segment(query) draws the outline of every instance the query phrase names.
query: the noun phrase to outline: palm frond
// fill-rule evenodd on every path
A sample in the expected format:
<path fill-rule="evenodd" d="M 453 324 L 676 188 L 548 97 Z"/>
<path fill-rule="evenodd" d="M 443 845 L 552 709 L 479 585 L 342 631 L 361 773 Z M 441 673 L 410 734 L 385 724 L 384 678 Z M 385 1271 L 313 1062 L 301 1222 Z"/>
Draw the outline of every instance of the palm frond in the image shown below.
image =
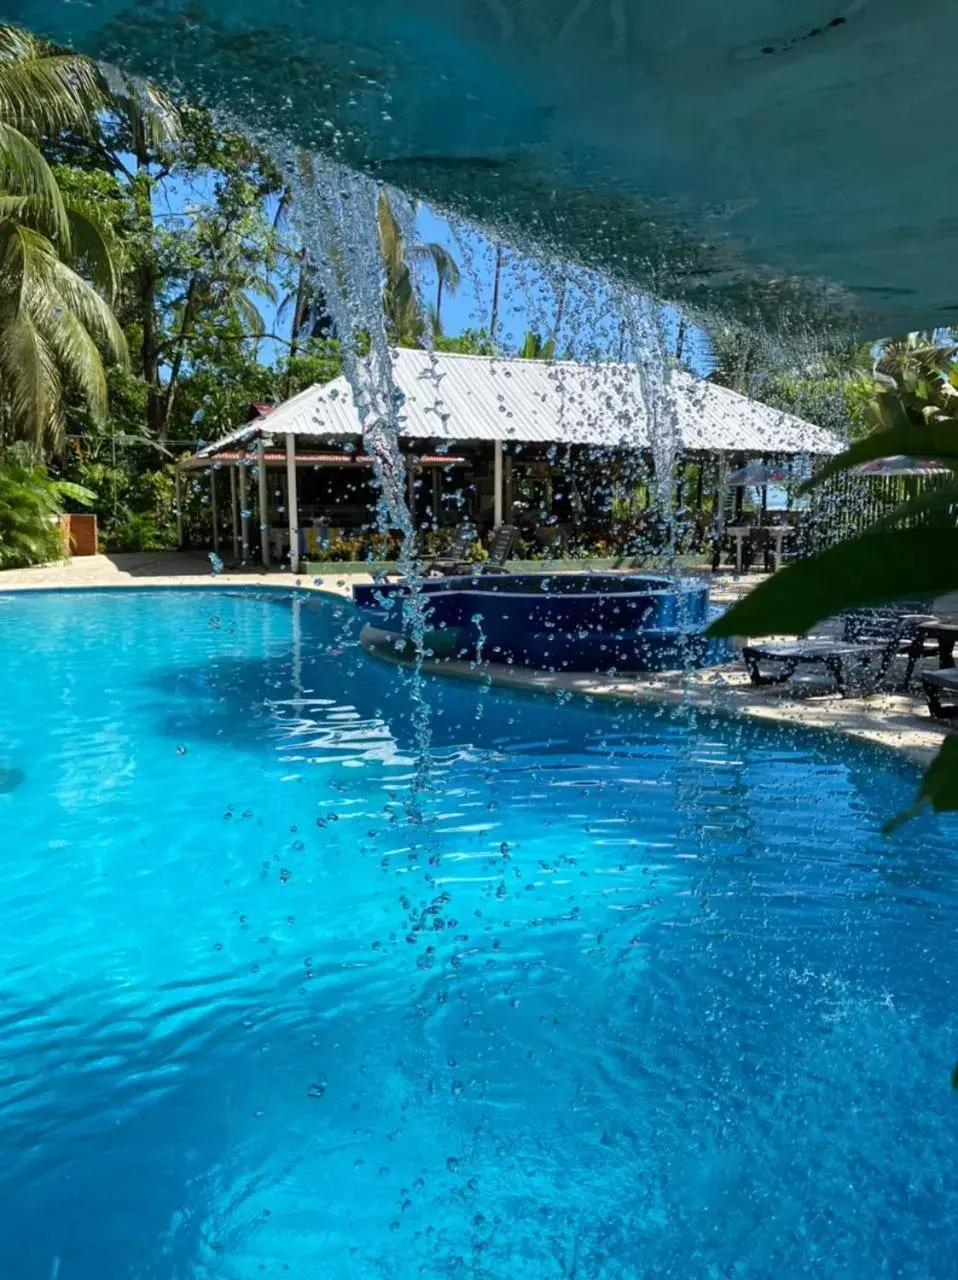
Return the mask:
<path fill-rule="evenodd" d="M 56 442 L 63 426 L 60 408 L 61 382 L 56 360 L 27 311 L 22 310 L 0 327 L 0 373 L 3 379 L 4 397 L 11 417 L 20 435 L 37 449 L 47 441 Z"/>
<path fill-rule="evenodd" d="M 108 406 L 108 390 L 102 358 L 93 337 L 74 312 L 65 307 L 44 307 L 33 315 L 34 325 L 56 361 L 62 377 L 81 392 L 94 420 L 100 421 L 105 418 Z"/>
<path fill-rule="evenodd" d="M 49 216 L 50 212 L 48 203 L 43 197 L 35 195 L 18 195 L 0 192 L 0 221 L 19 222 L 29 226 L 45 235 L 56 234 L 56 226 L 51 226 Z"/>
<path fill-rule="evenodd" d="M 62 252 L 69 252 L 70 244 L 69 223 L 61 193 L 52 170 L 38 148 L 22 133 L 13 126 L 0 119 L 0 189 L 9 195 L 36 197 L 47 204 L 46 224 Z"/>
<path fill-rule="evenodd" d="M 183 138 L 183 125 L 181 113 L 174 101 L 147 80 L 126 74 L 110 64 L 100 62 L 99 70 L 111 104 L 116 112 L 126 118 L 135 136 L 139 137 L 149 151 L 162 154 Z"/>
<path fill-rule="evenodd" d="M 4 25 L 0 27 L 0 119 L 22 132 L 37 137 L 71 127 L 86 133 L 92 125 L 96 111 L 104 105 L 104 94 L 96 66 L 89 59 L 47 44 L 20 28 Z"/>
<path fill-rule="evenodd" d="M 460 269 L 452 253 L 443 245 L 437 242 L 417 242 L 409 247 L 407 252 L 411 260 L 420 263 L 427 263 L 431 265 L 438 279 L 442 281 L 444 292 L 455 296 L 461 282 Z"/>
<path fill-rule="evenodd" d="M 111 308 L 99 293 L 63 262 L 54 259 L 50 269 L 57 293 L 64 305 L 70 309 L 90 332 L 96 341 L 116 363 L 126 363 L 128 356 L 126 341 L 121 328 Z"/>
<path fill-rule="evenodd" d="M 98 286 L 103 290 L 108 300 L 112 301 L 116 297 L 119 287 L 118 265 L 122 254 L 122 248 L 108 224 L 101 220 L 93 206 L 71 198 L 65 205 L 71 233 L 71 260 Z"/>
<path fill-rule="evenodd" d="M 237 291 L 230 299 L 240 321 L 249 331 L 252 336 L 261 336 L 265 331 L 266 327 L 261 313 L 249 297 L 241 291 Z"/>

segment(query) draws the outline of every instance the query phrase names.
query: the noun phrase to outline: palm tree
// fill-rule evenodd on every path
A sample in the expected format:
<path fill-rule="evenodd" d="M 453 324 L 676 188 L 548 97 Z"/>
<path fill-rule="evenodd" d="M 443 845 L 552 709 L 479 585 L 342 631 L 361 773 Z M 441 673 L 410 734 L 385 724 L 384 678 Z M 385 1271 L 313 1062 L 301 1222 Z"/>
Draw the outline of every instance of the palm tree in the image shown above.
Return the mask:
<path fill-rule="evenodd" d="M 94 416 L 104 416 L 108 404 L 102 350 L 117 362 L 125 357 L 125 340 L 107 301 L 116 288 L 116 271 L 107 238 L 93 210 L 65 200 L 37 142 L 63 129 L 93 132 L 95 111 L 104 103 L 98 69 L 88 60 L 44 43 L 14 27 L 0 25 L 0 371 L 3 387 L 0 397 L 0 432 L 4 438 L 23 438 L 37 451 L 46 443 L 55 447 L 62 436 L 64 391 L 67 385 L 81 394 Z M 74 266 L 86 271 L 102 292 L 83 279 Z"/>
<path fill-rule="evenodd" d="M 446 248 L 435 242 L 406 242 L 385 190 L 381 190 L 377 204 L 377 231 L 385 272 L 383 300 L 387 324 L 391 339 L 400 345 L 421 346 L 425 322 L 412 271 L 413 264 L 430 263 L 436 271 L 438 280 L 436 314 L 433 318 L 437 333 L 441 333 L 440 312 L 443 289 L 454 294 L 461 280 L 458 264 Z"/>
<path fill-rule="evenodd" d="M 942 343 L 935 331 L 915 331 L 897 338 L 887 340 L 881 344 L 874 362 L 874 372 L 879 380 L 889 379 L 896 382 L 909 378 L 920 380 L 938 381 L 948 372 L 958 356 L 958 349 L 953 342 Z"/>
<path fill-rule="evenodd" d="M 390 339 L 399 345 L 420 346 L 425 322 L 417 296 L 403 235 L 386 191 L 382 189 L 377 200 L 377 225 L 379 244 L 385 272 L 385 282 L 383 292 L 383 305 Z"/>
<path fill-rule="evenodd" d="M 541 334 L 535 331 L 527 331 L 523 343 L 517 353 L 518 358 L 525 359 L 552 360 L 555 354 L 556 342 L 554 334 L 544 339 Z"/>
<path fill-rule="evenodd" d="M 112 147 L 101 136 L 100 143 L 112 170 L 123 173 L 128 182 L 137 221 L 138 236 L 145 246 L 152 248 L 154 238 L 153 179 L 151 166 L 167 160 L 183 135 L 183 124 L 179 110 L 171 100 L 147 82 L 131 79 L 106 66 L 102 70 L 109 111 L 119 126 L 118 135 Z M 147 407 L 148 428 L 154 436 L 164 437 L 169 405 L 159 377 L 163 360 L 158 299 L 159 284 L 154 252 L 145 252 L 138 255 L 132 274 L 138 313 L 140 336 L 137 369 L 150 388 Z"/>
<path fill-rule="evenodd" d="M 715 366 L 706 380 L 747 395 L 752 377 L 759 372 L 761 365 L 760 350 L 758 344 L 751 335 L 742 329 L 719 325 L 708 327 L 707 336 Z"/>
<path fill-rule="evenodd" d="M 442 245 L 434 241 L 414 248 L 420 253 L 429 260 L 435 272 L 437 281 L 435 309 L 433 319 L 437 334 L 442 334 L 441 309 L 444 291 L 453 296 L 457 293 L 461 280 L 460 270 L 454 256 Z"/>

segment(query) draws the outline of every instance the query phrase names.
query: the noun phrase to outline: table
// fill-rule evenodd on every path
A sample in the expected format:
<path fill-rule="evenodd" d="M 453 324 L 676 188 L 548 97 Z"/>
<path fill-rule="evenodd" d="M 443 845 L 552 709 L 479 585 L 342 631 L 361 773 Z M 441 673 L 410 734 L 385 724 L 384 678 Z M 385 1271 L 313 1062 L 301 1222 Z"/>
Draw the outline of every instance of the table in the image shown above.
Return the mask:
<path fill-rule="evenodd" d="M 735 554 L 735 564 L 736 572 L 740 574 L 742 571 L 742 564 L 744 544 L 745 540 L 752 531 L 753 526 L 726 526 L 725 533 L 735 538 L 736 543 Z"/>
<path fill-rule="evenodd" d="M 938 619 L 918 624 L 908 649 L 905 683 L 907 689 L 917 663 L 923 655 L 925 643 L 929 640 L 937 641 L 938 650 L 939 670 L 946 670 L 956 668 L 954 651 L 958 636 L 958 620 L 945 620 Z"/>
<path fill-rule="evenodd" d="M 772 538 L 774 542 L 774 549 L 772 555 L 773 564 L 772 566 L 773 572 L 777 572 L 781 564 L 782 548 L 782 543 L 785 537 L 790 536 L 794 531 L 791 525 L 775 525 L 766 527 L 766 530 Z"/>
<path fill-rule="evenodd" d="M 725 532 L 735 538 L 735 565 L 737 573 L 741 573 L 745 541 L 752 533 L 767 533 L 775 544 L 772 553 L 772 568 L 774 573 L 780 567 L 783 540 L 794 532 L 793 527 L 787 523 L 779 525 L 759 526 L 751 525 L 727 526 Z"/>

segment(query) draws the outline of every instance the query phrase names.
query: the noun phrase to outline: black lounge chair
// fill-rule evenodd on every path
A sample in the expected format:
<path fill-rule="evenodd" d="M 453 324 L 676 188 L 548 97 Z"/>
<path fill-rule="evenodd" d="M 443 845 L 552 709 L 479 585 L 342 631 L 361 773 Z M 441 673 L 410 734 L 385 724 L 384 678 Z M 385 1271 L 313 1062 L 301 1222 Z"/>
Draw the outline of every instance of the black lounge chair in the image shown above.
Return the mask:
<path fill-rule="evenodd" d="M 850 643 L 823 638 L 815 640 L 806 639 L 792 642 L 773 642 L 743 647 L 742 654 L 751 683 L 755 686 L 782 685 L 792 680 L 801 665 L 822 665 L 833 680 L 842 697 L 847 696 L 850 686 L 850 663 L 869 664 L 880 651 L 872 645 Z M 769 663 L 774 667 L 772 671 L 767 670 Z"/>
<path fill-rule="evenodd" d="M 783 684 L 791 680 L 800 666 L 817 664 L 824 667 L 842 697 L 848 696 L 853 669 L 863 676 L 862 683 L 866 691 L 872 691 L 883 682 L 896 656 L 909 653 L 918 627 L 930 615 L 878 610 L 866 610 L 845 616 L 841 640 L 822 637 L 801 638 L 792 642 L 774 642 L 745 646 L 742 652 L 751 683 L 757 686 Z"/>
<path fill-rule="evenodd" d="M 461 564 L 477 538 L 477 532 L 471 524 L 463 524 L 456 529 L 448 550 L 422 563 L 421 570 L 422 576 L 436 576 L 452 574 Z"/>
<path fill-rule="evenodd" d="M 436 558 L 423 568 L 424 576 L 439 574 L 445 576 L 464 576 L 494 573 L 506 573 L 505 563 L 512 555 L 517 538 L 517 530 L 515 526 L 501 524 L 495 531 L 489 546 L 487 560 L 473 563 L 463 560 L 461 555 L 457 558 L 454 554 Z M 468 549 L 474 539 L 473 533 L 464 549 Z"/>
<path fill-rule="evenodd" d="M 958 669 L 950 668 L 926 673 L 922 675 L 922 686 L 928 705 L 930 715 L 937 719 L 952 720 L 958 718 Z"/>

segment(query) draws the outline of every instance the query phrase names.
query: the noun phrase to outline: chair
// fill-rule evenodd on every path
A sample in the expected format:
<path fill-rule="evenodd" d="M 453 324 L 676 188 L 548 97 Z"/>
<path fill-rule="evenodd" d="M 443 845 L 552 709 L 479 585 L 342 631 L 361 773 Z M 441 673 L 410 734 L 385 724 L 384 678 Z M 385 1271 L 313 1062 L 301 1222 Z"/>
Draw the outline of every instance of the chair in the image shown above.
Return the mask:
<path fill-rule="evenodd" d="M 841 639 L 805 637 L 792 642 L 772 642 L 744 647 L 742 653 L 751 683 L 757 686 L 788 683 L 800 665 L 821 664 L 833 679 L 841 696 L 847 696 L 850 688 L 850 669 L 853 664 L 868 669 L 868 678 L 862 681 L 866 692 L 873 692 L 885 678 L 895 657 L 909 652 L 918 627 L 929 616 L 888 610 L 861 610 L 844 616 Z M 768 671 L 768 663 L 773 665 L 774 671 Z"/>
<path fill-rule="evenodd" d="M 421 576 L 443 576 L 457 573 L 476 539 L 476 530 L 470 523 L 459 525 L 455 532 L 448 550 L 424 562 L 421 567 Z"/>
<path fill-rule="evenodd" d="M 748 573 L 754 560 L 761 554 L 764 572 L 771 572 L 772 539 L 768 529 L 755 527 L 750 530 L 746 539 L 743 558 L 743 571 Z"/>
<path fill-rule="evenodd" d="M 922 674 L 922 684 L 930 714 L 933 718 L 951 720 L 958 718 L 958 670 L 952 668 Z"/>
<path fill-rule="evenodd" d="M 449 554 L 434 559 L 423 570 L 423 575 L 462 576 L 495 573 L 506 573 L 505 563 L 512 555 L 518 535 L 517 527 L 510 525 L 500 525 L 495 531 L 489 547 L 486 561 L 473 563 L 465 561 L 462 557 L 475 539 L 475 533 L 470 529 L 468 538 L 459 555 Z"/>

